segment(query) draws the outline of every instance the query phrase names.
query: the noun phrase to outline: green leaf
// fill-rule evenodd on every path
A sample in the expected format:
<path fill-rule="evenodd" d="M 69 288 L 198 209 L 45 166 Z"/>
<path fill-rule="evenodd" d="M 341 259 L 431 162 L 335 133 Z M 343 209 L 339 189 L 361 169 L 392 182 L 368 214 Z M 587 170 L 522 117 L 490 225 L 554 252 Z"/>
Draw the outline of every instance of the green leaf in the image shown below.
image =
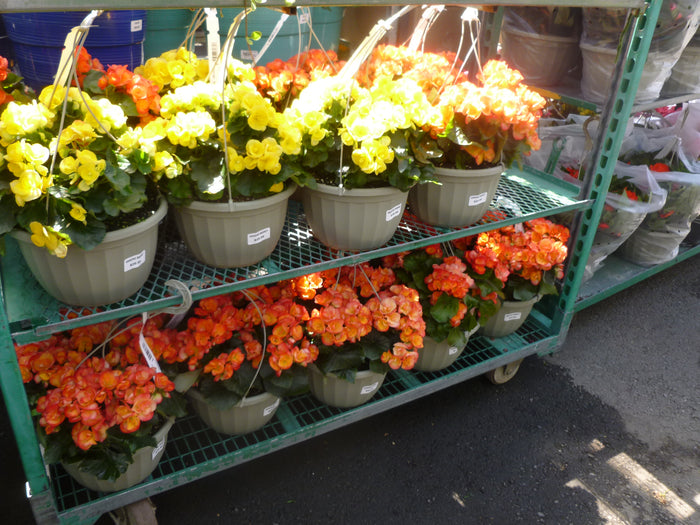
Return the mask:
<path fill-rule="evenodd" d="M 430 314 L 433 319 L 440 323 L 448 323 L 450 319 L 458 313 L 459 309 L 459 300 L 456 298 L 443 293 L 434 305 L 430 309 Z"/>
<path fill-rule="evenodd" d="M 86 225 L 78 221 L 71 221 L 65 226 L 63 231 L 69 236 L 74 244 L 85 250 L 91 250 L 102 242 L 106 234 L 106 229 L 104 223 L 89 215 L 86 218 Z"/>

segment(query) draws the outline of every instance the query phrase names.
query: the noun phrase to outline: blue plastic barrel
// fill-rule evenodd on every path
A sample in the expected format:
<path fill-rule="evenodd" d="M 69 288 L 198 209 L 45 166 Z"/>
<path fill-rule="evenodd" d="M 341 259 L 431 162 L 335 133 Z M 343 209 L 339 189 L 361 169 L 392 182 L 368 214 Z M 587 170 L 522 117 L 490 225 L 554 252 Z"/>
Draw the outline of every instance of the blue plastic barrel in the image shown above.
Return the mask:
<path fill-rule="evenodd" d="M 6 13 L 2 15 L 8 36 L 12 42 L 17 65 L 26 83 L 37 90 L 52 83 L 58 67 L 66 35 L 73 27 L 78 26 L 89 12 L 71 11 L 63 12 Z M 106 67 L 113 64 L 127 66 L 132 69 L 142 64 L 143 58 L 143 43 L 146 26 L 146 10 L 131 10 L 129 11 L 106 11 L 95 19 L 85 43 L 85 47 L 89 53 Z"/>

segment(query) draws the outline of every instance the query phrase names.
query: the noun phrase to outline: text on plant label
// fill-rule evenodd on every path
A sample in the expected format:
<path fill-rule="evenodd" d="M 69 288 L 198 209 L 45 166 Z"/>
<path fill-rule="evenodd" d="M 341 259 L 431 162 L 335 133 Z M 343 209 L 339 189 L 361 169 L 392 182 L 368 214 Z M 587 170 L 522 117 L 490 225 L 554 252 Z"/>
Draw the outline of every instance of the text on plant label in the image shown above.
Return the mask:
<path fill-rule="evenodd" d="M 403 205 L 399 204 L 395 206 L 386 211 L 386 222 L 390 221 L 401 214 L 402 208 L 402 206 Z"/>
<path fill-rule="evenodd" d="M 271 230 L 269 226 L 257 232 L 251 233 L 247 235 L 247 245 L 253 245 L 258 244 L 270 238 L 271 236 Z"/>
<path fill-rule="evenodd" d="M 475 195 L 471 195 L 469 198 L 468 202 L 468 206 L 476 206 L 482 204 L 487 201 L 488 196 L 488 192 L 483 192 L 483 193 Z"/>
<path fill-rule="evenodd" d="M 456 347 L 454 346 L 450 346 L 448 350 L 448 355 L 450 355 L 450 356 L 455 354 L 460 350 Z"/>
<path fill-rule="evenodd" d="M 373 392 L 378 388 L 379 384 L 380 383 L 376 382 L 375 383 L 362 387 L 361 391 L 361 395 L 365 395 L 369 394 Z"/>
<path fill-rule="evenodd" d="M 136 20 L 132 20 L 130 24 L 130 28 L 131 32 L 137 32 L 142 30 L 143 26 L 143 20 L 141 19 L 134 19 Z"/>
<path fill-rule="evenodd" d="M 504 321 L 508 322 L 509 321 L 513 321 L 518 320 L 521 318 L 522 314 L 521 312 L 512 312 L 514 313 L 509 313 L 504 315 Z"/>
<path fill-rule="evenodd" d="M 153 450 L 151 456 L 152 454 L 152 461 L 154 461 L 158 455 L 163 449 L 165 445 L 165 440 L 161 440 Z"/>
<path fill-rule="evenodd" d="M 146 250 L 145 250 L 124 260 L 124 271 L 125 273 L 129 271 L 137 268 L 145 264 L 146 260 Z"/>

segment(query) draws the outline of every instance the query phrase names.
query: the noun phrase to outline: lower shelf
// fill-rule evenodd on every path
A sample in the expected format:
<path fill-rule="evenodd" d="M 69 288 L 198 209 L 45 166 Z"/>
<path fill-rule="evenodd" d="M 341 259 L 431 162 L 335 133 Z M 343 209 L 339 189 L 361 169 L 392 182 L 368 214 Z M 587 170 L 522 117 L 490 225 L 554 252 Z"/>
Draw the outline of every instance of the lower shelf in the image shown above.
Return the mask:
<path fill-rule="evenodd" d="M 653 275 L 678 263 L 700 253 L 700 244 L 692 245 L 682 243 L 680 247 L 679 254 L 668 262 L 650 267 L 643 267 L 627 261 L 614 254 L 606 258 L 602 265 L 595 273 L 592 278 L 581 286 L 578 299 L 574 306 L 574 311 L 579 311 L 619 292 Z"/>
<path fill-rule="evenodd" d="M 80 486 L 59 466 L 50 466 L 52 496 L 61 521 L 65 523 L 89 523 L 103 513 L 175 487 L 193 481 L 352 423 L 446 388 L 532 354 L 551 352 L 559 345 L 558 336 L 550 336 L 541 314 L 531 316 L 516 333 L 497 339 L 476 336 L 469 340 L 467 349 L 452 366 L 436 372 L 391 371 L 380 390 L 370 402 L 354 409 L 338 409 L 322 404 L 309 394 L 284 401 L 273 420 L 260 430 L 243 436 L 226 436 L 211 430 L 195 415 L 179 419 L 170 431 L 165 453 L 154 473 L 143 483 L 122 492 L 111 494 L 98 493 Z"/>

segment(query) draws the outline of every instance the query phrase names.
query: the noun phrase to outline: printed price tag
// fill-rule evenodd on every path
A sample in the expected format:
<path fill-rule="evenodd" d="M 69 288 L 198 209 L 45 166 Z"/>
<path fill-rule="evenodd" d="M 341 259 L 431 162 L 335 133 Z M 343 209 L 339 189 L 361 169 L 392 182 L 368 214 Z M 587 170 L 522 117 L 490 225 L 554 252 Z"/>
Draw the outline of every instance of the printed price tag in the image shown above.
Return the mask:
<path fill-rule="evenodd" d="M 161 440 L 153 450 L 152 453 L 152 462 L 164 448 L 165 444 L 165 440 Z"/>
<path fill-rule="evenodd" d="M 264 407 L 263 416 L 268 416 L 278 407 L 280 403 L 280 399 L 277 399 L 273 404 L 265 408 Z"/>
<path fill-rule="evenodd" d="M 253 245 L 258 244 L 270 238 L 271 236 L 271 231 L 269 227 L 267 227 L 257 232 L 251 233 L 247 235 L 247 245 Z"/>
<path fill-rule="evenodd" d="M 148 344 L 142 332 L 139 337 L 139 343 L 141 351 L 144 356 L 149 367 L 154 369 L 160 373 L 161 371 L 158 362 Z"/>
<path fill-rule="evenodd" d="M 146 251 L 144 250 L 139 253 L 124 260 L 124 271 L 125 273 L 129 271 L 137 268 L 145 264 L 146 260 Z"/>
<path fill-rule="evenodd" d="M 468 202 L 468 206 L 476 206 L 482 204 L 487 200 L 488 196 L 488 192 L 483 192 L 483 193 L 475 195 L 471 195 L 469 198 Z"/>
<path fill-rule="evenodd" d="M 376 382 L 375 383 L 362 387 L 361 391 L 361 395 L 365 395 L 369 394 L 373 392 L 378 388 L 379 384 L 380 383 Z"/>
<path fill-rule="evenodd" d="M 142 30 L 143 28 L 143 20 L 141 19 L 135 19 L 137 20 L 132 20 L 130 25 L 131 29 L 131 32 L 138 32 Z"/>
<path fill-rule="evenodd" d="M 522 315 L 521 312 L 512 312 L 514 313 L 505 314 L 504 317 L 504 321 L 508 322 L 510 321 L 520 320 Z"/>
<path fill-rule="evenodd" d="M 458 353 L 459 349 L 457 347 L 453 346 L 450 346 L 448 350 L 448 355 L 450 355 L 450 356 L 455 354 Z"/>
<path fill-rule="evenodd" d="M 401 214 L 402 210 L 402 206 L 403 205 L 399 204 L 386 211 L 386 222 L 390 221 Z"/>

